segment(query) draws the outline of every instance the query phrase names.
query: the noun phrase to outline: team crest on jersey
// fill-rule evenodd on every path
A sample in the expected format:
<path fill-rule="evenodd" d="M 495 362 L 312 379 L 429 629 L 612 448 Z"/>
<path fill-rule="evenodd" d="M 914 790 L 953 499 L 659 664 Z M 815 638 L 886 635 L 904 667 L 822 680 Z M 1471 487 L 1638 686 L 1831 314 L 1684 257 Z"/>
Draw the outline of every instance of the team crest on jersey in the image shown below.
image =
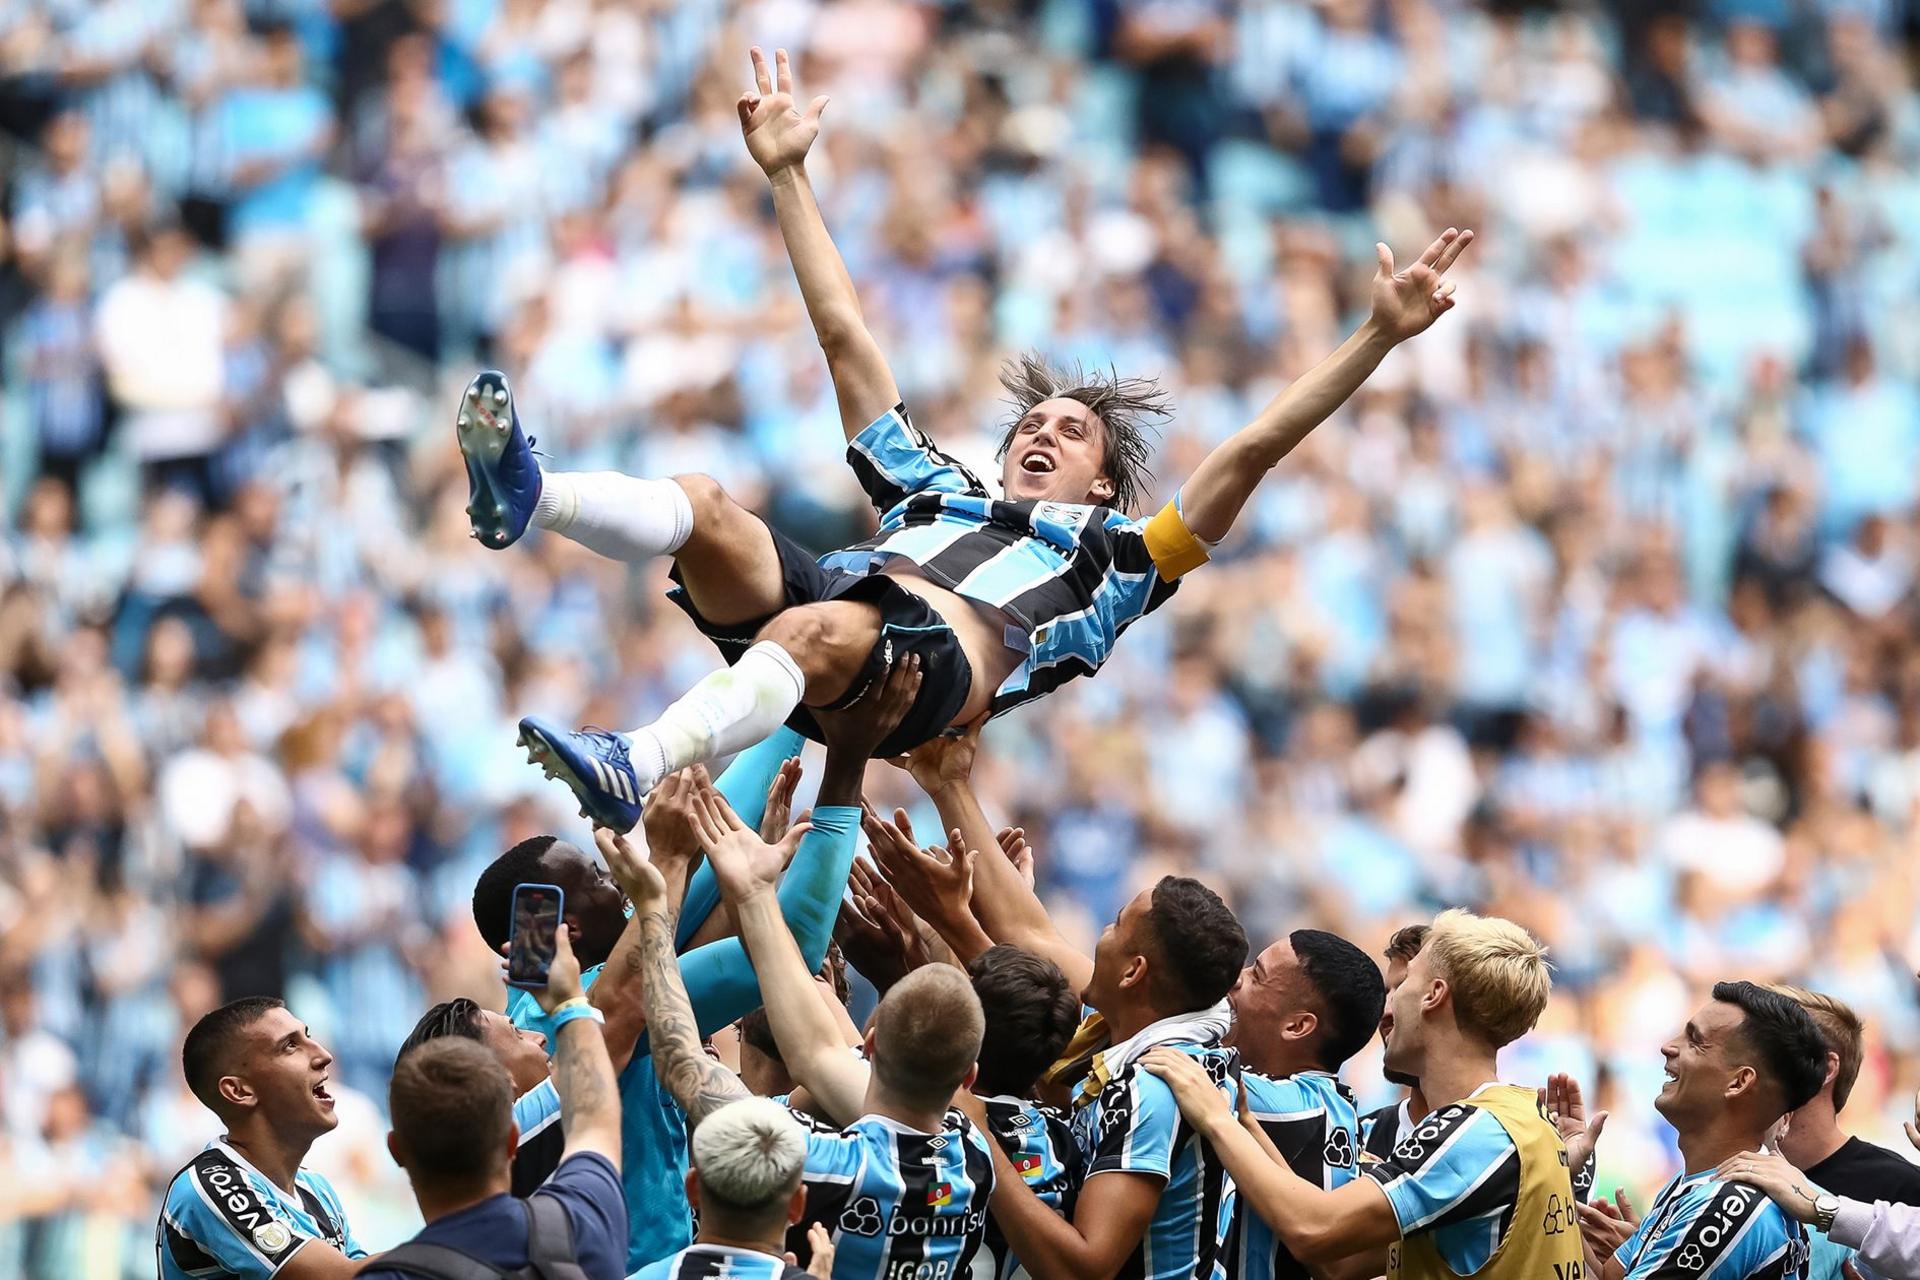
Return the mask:
<path fill-rule="evenodd" d="M 261 1224 L 251 1232 L 253 1242 L 260 1250 L 268 1254 L 275 1254 L 285 1249 L 291 1242 L 291 1233 L 287 1227 L 278 1221 L 272 1221 Z"/>
<path fill-rule="evenodd" d="M 852 1202 L 843 1212 L 840 1219 L 840 1228 L 854 1234 L 866 1236 L 879 1236 L 883 1231 L 885 1226 L 878 1201 L 871 1197 L 862 1197 Z"/>
<path fill-rule="evenodd" d="M 1037 504 L 1033 513 L 1033 519 L 1037 522 L 1044 520 L 1064 526 L 1071 530 L 1077 530 L 1084 525 L 1092 509 L 1086 506 L 1048 501 Z"/>

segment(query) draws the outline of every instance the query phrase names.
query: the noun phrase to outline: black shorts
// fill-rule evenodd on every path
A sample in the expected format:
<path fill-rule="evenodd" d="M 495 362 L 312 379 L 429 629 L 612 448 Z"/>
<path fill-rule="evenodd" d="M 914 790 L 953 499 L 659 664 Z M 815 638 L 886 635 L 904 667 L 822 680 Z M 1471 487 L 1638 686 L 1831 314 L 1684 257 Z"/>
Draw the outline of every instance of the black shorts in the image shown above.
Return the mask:
<path fill-rule="evenodd" d="M 910 654 L 920 655 L 923 683 L 914 704 L 895 731 L 876 749 L 875 758 L 899 755 L 938 736 L 948 728 L 964 706 L 971 688 L 971 666 L 951 626 L 923 599 L 884 574 L 861 575 L 821 566 L 805 549 L 769 525 L 781 566 L 785 608 L 836 600 L 864 601 L 878 607 L 881 617 L 880 635 L 846 694 L 827 708 L 835 710 L 850 706 L 878 687 L 894 663 Z M 685 590 L 677 564 L 670 575 L 677 585 L 667 594 L 716 646 L 729 666 L 738 661 L 775 614 L 733 625 L 714 624 L 701 615 Z M 813 741 L 824 741 L 809 708 L 800 705 L 786 724 Z"/>

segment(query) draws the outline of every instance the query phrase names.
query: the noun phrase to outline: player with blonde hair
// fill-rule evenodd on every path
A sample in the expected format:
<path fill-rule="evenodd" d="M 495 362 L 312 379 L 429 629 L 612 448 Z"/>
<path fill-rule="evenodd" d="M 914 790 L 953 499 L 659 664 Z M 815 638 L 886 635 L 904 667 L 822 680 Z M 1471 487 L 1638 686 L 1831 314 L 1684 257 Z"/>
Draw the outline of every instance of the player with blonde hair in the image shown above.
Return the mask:
<path fill-rule="evenodd" d="M 1178 1055 L 1150 1052 L 1145 1065 L 1168 1081 L 1189 1120 L 1223 1160 L 1242 1195 L 1296 1257 L 1317 1271 L 1369 1268 L 1363 1274 L 1438 1280 L 1470 1275 L 1498 1280 L 1580 1276 L 1584 1261 L 1569 1167 L 1569 1150 L 1532 1088 L 1498 1083 L 1497 1051 L 1535 1026 L 1553 985 L 1544 946 L 1512 921 L 1452 909 L 1439 915 L 1390 998 L 1383 1022 L 1388 1070 L 1415 1080 L 1432 1110 L 1394 1147 L 1388 1159 L 1364 1165 L 1360 1177 L 1330 1192 L 1299 1178 L 1252 1126 L 1223 1104 L 1208 1080 Z"/>
<path fill-rule="evenodd" d="M 786 1232 L 804 1215 L 807 1193 L 802 1180 L 808 1145 L 801 1125 L 786 1108 L 766 1098 L 741 1098 L 710 1113 L 693 1132 L 688 1145 L 692 1163 L 687 1175 L 688 1199 L 697 1207 L 700 1231 L 693 1245 L 636 1273 L 636 1280 L 683 1280 L 720 1275 L 746 1280 L 795 1280 L 804 1275 L 830 1277 L 834 1251 L 827 1231 L 816 1222 L 810 1233 L 812 1260 L 806 1273 L 794 1266 L 785 1251 Z"/>

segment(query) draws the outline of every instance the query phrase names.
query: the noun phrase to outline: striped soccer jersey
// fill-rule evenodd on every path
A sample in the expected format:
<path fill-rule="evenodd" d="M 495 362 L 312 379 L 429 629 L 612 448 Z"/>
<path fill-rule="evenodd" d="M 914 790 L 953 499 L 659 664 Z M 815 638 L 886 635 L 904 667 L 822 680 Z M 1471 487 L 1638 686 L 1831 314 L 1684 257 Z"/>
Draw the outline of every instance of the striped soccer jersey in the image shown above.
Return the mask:
<path fill-rule="evenodd" d="M 640 1269 L 629 1280 L 804 1280 L 807 1273 L 787 1263 L 783 1257 L 737 1247 L 695 1243 L 680 1252 Z"/>
<path fill-rule="evenodd" d="M 807 1192 L 805 1216 L 788 1234 L 788 1247 L 804 1265 L 811 1254 L 806 1242 L 807 1225 L 819 1221 L 832 1233 L 835 1247 L 833 1280 L 955 1280 L 968 1274 L 983 1239 L 994 1175 L 991 1153 L 977 1128 L 959 1110 L 949 1110 L 939 1133 L 918 1132 L 883 1116 L 868 1115 L 839 1130 L 799 1111 L 793 1113 L 808 1129 L 804 1182 Z"/>
<path fill-rule="evenodd" d="M 848 460 L 880 517 L 879 533 L 854 547 L 820 557 L 823 566 L 857 574 L 873 573 L 895 555 L 912 561 L 928 579 L 1007 616 L 1022 632 L 1028 659 L 994 692 L 994 715 L 1034 699 L 1075 677 L 1094 673 L 1105 662 L 1122 631 L 1172 597 L 1181 575 L 1206 557 L 1172 508 L 1145 522 L 1108 508 L 1072 503 L 995 500 L 977 475 L 933 445 L 899 405 L 867 427 L 849 445 Z"/>
<path fill-rule="evenodd" d="M 1007 1096 L 983 1096 L 990 1134 L 1037 1197 L 1057 1213 L 1070 1218 L 1080 1178 L 1080 1162 L 1069 1121 L 1063 1113 L 1033 1101 Z M 975 1258 L 973 1280 L 1005 1280 L 1026 1274 L 1014 1257 L 997 1222 L 990 1217 L 986 1227 L 985 1246 Z"/>
<path fill-rule="evenodd" d="M 1138 1173 L 1165 1179 L 1165 1185 L 1140 1245 L 1121 1266 L 1116 1280 L 1178 1280 L 1211 1277 L 1218 1252 L 1222 1206 L 1230 1185 L 1220 1161 L 1184 1119 L 1166 1082 L 1135 1065 L 1113 1078 L 1097 1095 L 1077 1108 L 1072 1121 L 1075 1140 L 1089 1179 L 1110 1172 Z M 1237 1053 L 1227 1048 L 1177 1044 L 1165 1046 L 1197 1058 L 1236 1107 L 1239 1094 Z"/>
<path fill-rule="evenodd" d="M 1615 1252 L 1628 1280 L 1652 1280 L 1656 1277 L 1682 1276 L 1706 1280 L 1804 1280 L 1808 1273 L 1810 1246 L 1805 1228 L 1782 1212 L 1761 1190 L 1744 1184 L 1717 1181 L 1710 1170 L 1677 1177 L 1664 1187 L 1631 1237 Z"/>
<path fill-rule="evenodd" d="M 350 1232 L 340 1200 L 325 1177 L 304 1168 L 296 1172 L 294 1196 L 281 1190 L 224 1141 L 213 1141 L 168 1184 L 157 1232 L 158 1273 L 162 1280 L 264 1279 L 275 1275 L 286 1262 L 313 1240 L 323 1241 L 351 1259 L 368 1256 Z"/>
<path fill-rule="evenodd" d="M 1358 1118 L 1351 1092 L 1330 1073 L 1314 1071 L 1277 1079 L 1246 1070 L 1241 1076 L 1250 1113 L 1295 1174 L 1324 1190 L 1332 1190 L 1353 1179 L 1358 1168 Z M 1214 1274 L 1227 1280 L 1295 1280 L 1309 1275 L 1250 1204 L 1230 1191 L 1223 1209 L 1224 1243 Z"/>

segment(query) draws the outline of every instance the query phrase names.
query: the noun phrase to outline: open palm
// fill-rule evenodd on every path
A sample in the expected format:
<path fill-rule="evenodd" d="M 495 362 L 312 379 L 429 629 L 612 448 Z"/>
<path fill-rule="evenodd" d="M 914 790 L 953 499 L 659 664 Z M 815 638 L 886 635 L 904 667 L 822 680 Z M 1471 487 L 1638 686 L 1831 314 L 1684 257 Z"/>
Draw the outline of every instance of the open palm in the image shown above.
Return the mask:
<path fill-rule="evenodd" d="M 775 50 L 775 73 L 771 78 L 763 51 L 757 47 L 750 50 L 757 88 L 742 94 L 736 104 L 746 145 L 754 160 L 768 176 L 802 162 L 819 132 L 821 114 L 829 100 L 824 96 L 814 98 L 803 112 L 797 108 L 789 57 L 785 50 Z"/>
<path fill-rule="evenodd" d="M 1372 285 L 1372 314 L 1375 321 L 1395 343 L 1419 334 L 1454 305 L 1454 283 L 1442 278 L 1475 237 L 1474 232 L 1448 228 L 1413 262 L 1397 272 L 1391 250 L 1383 243 L 1376 245 L 1379 266 Z"/>

